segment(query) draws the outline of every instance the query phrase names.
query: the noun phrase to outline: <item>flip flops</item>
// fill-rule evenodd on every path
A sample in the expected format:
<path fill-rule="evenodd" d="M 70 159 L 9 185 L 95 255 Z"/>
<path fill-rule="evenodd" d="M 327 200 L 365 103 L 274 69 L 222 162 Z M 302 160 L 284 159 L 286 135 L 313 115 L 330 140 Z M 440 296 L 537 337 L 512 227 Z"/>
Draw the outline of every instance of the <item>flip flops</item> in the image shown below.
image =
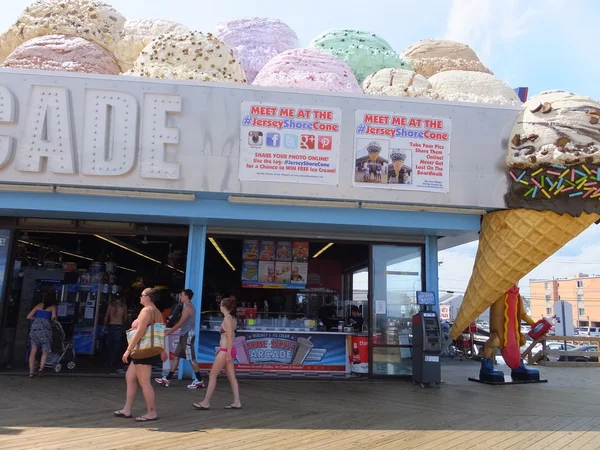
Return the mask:
<path fill-rule="evenodd" d="M 200 410 L 207 410 L 211 409 L 209 407 L 205 407 L 203 406 L 199 403 L 192 403 L 192 405 L 195 409 Z"/>
<path fill-rule="evenodd" d="M 225 409 L 233 409 L 238 410 L 243 408 L 241 406 L 237 407 L 232 405 L 228 405 L 223 408 Z"/>
<path fill-rule="evenodd" d="M 132 418 L 132 415 L 126 415 L 124 414 L 120 411 L 115 411 L 114 414 L 115 417 L 124 418 L 128 418 L 126 419 Z"/>
<path fill-rule="evenodd" d="M 149 418 L 144 416 L 140 416 L 135 419 L 135 422 L 142 422 L 155 421 L 159 419 L 157 418 Z"/>

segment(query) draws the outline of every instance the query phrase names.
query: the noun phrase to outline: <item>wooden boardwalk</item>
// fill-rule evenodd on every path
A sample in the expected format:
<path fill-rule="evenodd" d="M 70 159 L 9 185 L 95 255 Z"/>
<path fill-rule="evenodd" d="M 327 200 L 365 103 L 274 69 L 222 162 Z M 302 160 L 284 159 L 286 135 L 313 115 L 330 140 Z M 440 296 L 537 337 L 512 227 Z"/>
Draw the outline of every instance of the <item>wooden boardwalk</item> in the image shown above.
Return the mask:
<path fill-rule="evenodd" d="M 40 380 L 12 375 L 0 376 L 0 449 L 153 449 L 176 448 L 203 449 L 362 449 L 524 449 L 600 449 L 600 378 L 594 368 L 541 368 L 547 384 L 500 386 L 489 386 L 467 381 L 467 377 L 478 373 L 478 364 L 471 361 L 447 363 L 443 368 L 444 384 L 441 389 L 423 389 L 405 381 L 372 381 L 240 380 L 244 410 L 228 412 L 221 407 L 231 401 L 226 380 L 222 379 L 209 411 L 194 411 L 190 404 L 201 397 L 203 391 L 187 391 L 184 381 L 172 383 L 171 387 L 156 389 L 160 421 L 139 425 L 131 420 L 114 418 L 111 413 L 122 406 L 125 391 L 124 380 L 105 378 L 77 378 L 48 375 Z M 136 413 L 144 411 L 140 391 Z"/>

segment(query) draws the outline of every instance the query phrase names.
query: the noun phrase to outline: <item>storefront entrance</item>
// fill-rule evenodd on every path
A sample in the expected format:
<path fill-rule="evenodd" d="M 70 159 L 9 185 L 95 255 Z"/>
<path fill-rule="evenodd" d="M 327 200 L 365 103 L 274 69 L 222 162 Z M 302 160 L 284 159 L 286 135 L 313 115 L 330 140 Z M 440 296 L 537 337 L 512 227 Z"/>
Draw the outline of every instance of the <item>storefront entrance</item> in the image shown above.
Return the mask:
<path fill-rule="evenodd" d="M 166 316 L 177 300 L 177 294 L 184 288 L 188 245 L 188 226 L 159 226 L 148 224 L 18 219 L 12 232 L 11 252 L 6 265 L 7 277 L 5 301 L 0 306 L 0 367 L 18 369 L 25 367 L 30 348 L 28 312 L 37 304 L 56 305 L 57 323 L 53 325 L 52 352 L 48 359 L 46 370 L 103 373 L 123 372 L 123 366 L 120 360 L 126 344 L 124 332 L 140 312 L 139 295 L 145 287 L 160 287 L 161 296 L 156 305 Z"/>

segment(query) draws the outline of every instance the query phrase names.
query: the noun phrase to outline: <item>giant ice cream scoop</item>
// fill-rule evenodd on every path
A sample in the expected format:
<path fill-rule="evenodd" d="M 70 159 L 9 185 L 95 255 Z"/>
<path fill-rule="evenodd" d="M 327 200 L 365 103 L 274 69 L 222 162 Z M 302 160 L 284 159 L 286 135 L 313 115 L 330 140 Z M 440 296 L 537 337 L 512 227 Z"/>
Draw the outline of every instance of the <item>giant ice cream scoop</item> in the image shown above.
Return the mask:
<path fill-rule="evenodd" d="M 118 33 L 114 47 L 114 53 L 123 72 L 130 70 L 133 66 L 135 61 L 144 48 L 159 36 L 172 33 L 176 35 L 188 34 L 191 31 L 186 27 L 175 22 L 158 19 L 144 19 L 136 20 L 126 21 L 122 29 Z"/>
<path fill-rule="evenodd" d="M 25 42 L 36 37 L 48 35 L 60 35 L 79 36 L 95 43 L 113 52 L 116 35 L 125 23 L 125 18 L 111 6 L 99 1 L 89 0 L 38 0 L 26 8 L 11 28 L 0 36 L 0 63 L 4 60 L 13 50 Z"/>
<path fill-rule="evenodd" d="M 137 58 L 131 71 L 125 73 L 129 75 L 156 78 L 167 78 L 183 80 L 191 80 L 225 82 L 246 83 L 246 78 L 243 68 L 231 49 L 223 42 L 210 34 L 205 34 L 198 32 L 191 32 L 186 34 L 171 33 L 159 36 L 146 46 Z"/>
<path fill-rule="evenodd" d="M 445 40 L 421 40 L 411 45 L 404 50 L 401 55 L 410 61 L 414 67 L 415 72 L 428 78 L 438 73 L 450 70 L 472 71 L 492 74 L 488 68 L 483 65 L 476 54 L 469 46 L 455 41 Z"/>
<path fill-rule="evenodd" d="M 516 105 L 522 103 L 516 93 L 510 86 L 500 79 L 490 74 L 470 71 L 458 70 L 452 70 L 450 71 L 444 71 L 430 77 L 431 88 L 438 96 L 438 98 L 449 101 L 471 102 L 482 103 Z"/>
<path fill-rule="evenodd" d="M 432 85 L 427 79 L 411 70 L 392 68 L 384 68 L 366 77 L 362 84 L 363 89 L 366 94 L 391 96 L 406 97 L 415 97 L 435 99 L 438 98 L 438 94 L 432 90 Z"/>
<path fill-rule="evenodd" d="M 283 52 L 300 46 L 300 42 L 294 30 L 280 20 L 267 18 L 255 17 L 243 19 L 236 19 L 218 23 L 214 31 L 214 35 L 230 46 L 240 61 L 246 73 L 249 83 L 253 82 L 259 72 L 270 59 Z"/>
<path fill-rule="evenodd" d="M 268 62 L 258 74 L 253 84 L 258 86 L 262 86 L 343 92 L 363 93 L 351 69 L 345 62 L 335 56 L 328 53 L 312 49 L 292 49 L 279 54 Z"/>
<path fill-rule="evenodd" d="M 116 75 L 120 74 L 120 68 L 113 55 L 98 45 L 79 37 L 59 35 L 49 35 L 35 38 L 28 41 L 16 48 L 4 61 L 0 66 L 5 67 L 23 69 L 90 73 L 110 75 Z"/>
<path fill-rule="evenodd" d="M 383 38 L 374 33 L 359 30 L 345 29 L 331 29 L 317 36 L 309 43 L 308 47 L 328 52 L 346 61 L 360 84 L 369 75 L 385 68 L 398 68 L 412 70 L 412 65 L 407 61 L 401 58 Z"/>

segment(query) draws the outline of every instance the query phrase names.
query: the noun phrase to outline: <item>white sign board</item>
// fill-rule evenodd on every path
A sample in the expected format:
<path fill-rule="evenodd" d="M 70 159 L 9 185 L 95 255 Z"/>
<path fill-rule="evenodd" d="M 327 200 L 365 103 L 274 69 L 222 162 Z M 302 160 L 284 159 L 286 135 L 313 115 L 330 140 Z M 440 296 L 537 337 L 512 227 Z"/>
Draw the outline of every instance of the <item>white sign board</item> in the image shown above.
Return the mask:
<path fill-rule="evenodd" d="M 375 303 L 375 309 L 376 309 L 375 313 L 378 314 L 387 314 L 387 302 L 384 300 L 377 300 Z"/>
<path fill-rule="evenodd" d="M 338 170 L 340 150 L 340 132 L 341 108 L 294 105 L 281 105 L 244 101 L 241 106 L 240 158 L 239 173 L 240 180 L 253 181 L 267 181 L 333 185 L 338 185 Z"/>
<path fill-rule="evenodd" d="M 443 320 L 450 320 L 450 306 L 448 305 L 440 305 L 440 319 Z"/>
<path fill-rule="evenodd" d="M 446 117 L 436 117 L 403 113 L 357 110 L 355 114 L 355 151 L 353 181 L 353 186 L 410 191 L 423 191 L 447 193 L 449 189 L 451 119 Z"/>

